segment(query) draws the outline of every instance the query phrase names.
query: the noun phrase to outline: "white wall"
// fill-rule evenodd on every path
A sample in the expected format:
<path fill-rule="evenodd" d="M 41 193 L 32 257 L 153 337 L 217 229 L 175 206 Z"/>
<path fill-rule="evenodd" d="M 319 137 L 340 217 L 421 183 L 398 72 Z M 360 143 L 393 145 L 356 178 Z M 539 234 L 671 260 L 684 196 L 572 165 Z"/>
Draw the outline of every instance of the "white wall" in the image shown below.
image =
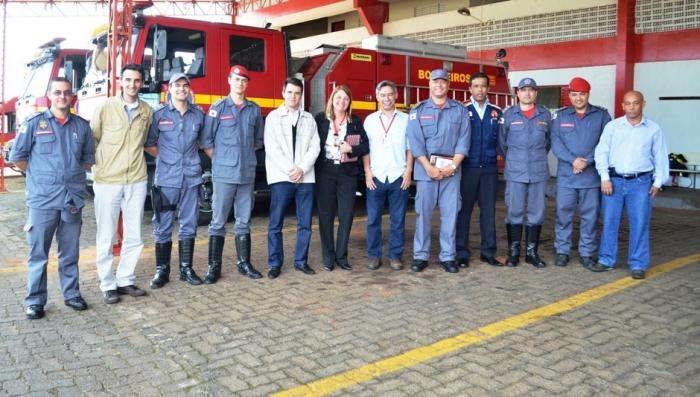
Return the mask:
<path fill-rule="evenodd" d="M 662 96 L 700 96 L 700 59 L 691 61 L 678 61 L 641 63 L 635 64 L 635 89 L 640 91 L 644 94 L 646 102 L 645 115 L 659 124 L 663 129 L 667 142 L 669 152 L 683 153 L 691 164 L 700 164 L 700 100 L 658 100 Z"/>

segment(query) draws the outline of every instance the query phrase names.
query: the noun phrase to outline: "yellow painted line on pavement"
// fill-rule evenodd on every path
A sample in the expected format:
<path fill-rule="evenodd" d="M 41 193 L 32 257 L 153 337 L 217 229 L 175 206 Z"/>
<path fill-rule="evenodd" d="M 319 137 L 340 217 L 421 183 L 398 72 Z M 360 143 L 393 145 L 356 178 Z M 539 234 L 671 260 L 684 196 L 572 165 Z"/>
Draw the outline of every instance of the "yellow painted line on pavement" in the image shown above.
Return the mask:
<path fill-rule="evenodd" d="M 646 280 L 635 280 L 630 277 L 626 277 L 621 279 L 583 292 L 553 303 L 516 315 L 429 345 L 410 350 L 402 354 L 384 359 L 332 376 L 274 394 L 275 397 L 302 396 L 323 396 L 354 385 L 371 380 L 396 371 L 414 366 L 420 363 L 432 360 L 472 345 L 492 339 L 507 332 L 523 328 L 534 323 L 566 312 L 621 291 L 627 288 L 641 283 Z M 647 273 L 647 280 L 676 269 L 700 261 L 700 253 L 698 253 L 670 261 L 652 268 Z"/>

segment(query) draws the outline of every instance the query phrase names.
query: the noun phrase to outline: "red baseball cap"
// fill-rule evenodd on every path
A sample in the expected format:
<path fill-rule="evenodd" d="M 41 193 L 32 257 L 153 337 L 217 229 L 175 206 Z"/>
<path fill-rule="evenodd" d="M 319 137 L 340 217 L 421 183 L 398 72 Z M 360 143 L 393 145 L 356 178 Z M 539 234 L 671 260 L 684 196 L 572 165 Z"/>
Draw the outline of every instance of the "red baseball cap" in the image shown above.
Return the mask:
<path fill-rule="evenodd" d="M 591 87 L 588 81 L 582 78 L 578 77 L 575 77 L 570 81 L 569 86 L 569 90 L 575 92 L 582 92 L 586 93 L 590 92 Z"/>
<path fill-rule="evenodd" d="M 239 65 L 235 65 L 231 67 L 229 75 L 234 74 L 235 74 L 239 76 L 244 77 L 250 80 L 250 76 L 248 70 L 243 66 Z"/>

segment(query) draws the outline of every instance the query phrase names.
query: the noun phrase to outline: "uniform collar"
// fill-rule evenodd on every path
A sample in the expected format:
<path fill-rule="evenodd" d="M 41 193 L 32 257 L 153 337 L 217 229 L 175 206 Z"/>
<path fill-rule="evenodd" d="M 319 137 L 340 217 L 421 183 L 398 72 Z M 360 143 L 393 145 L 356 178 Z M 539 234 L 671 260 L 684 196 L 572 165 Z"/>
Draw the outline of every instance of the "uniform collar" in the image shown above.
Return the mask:
<path fill-rule="evenodd" d="M 570 114 L 577 114 L 576 109 L 572 106 L 568 106 L 562 110 L 565 111 L 563 112 Z M 585 115 L 587 115 L 596 111 L 597 111 L 597 108 L 590 104 L 589 104 L 584 114 Z"/>
<path fill-rule="evenodd" d="M 179 112 L 179 110 L 173 105 L 172 100 L 167 103 L 168 110 L 173 111 Z M 195 106 L 188 102 L 187 104 L 187 108 L 185 112 L 186 113 L 190 111 L 194 108 L 194 107 Z"/>
<path fill-rule="evenodd" d="M 227 95 L 226 98 L 226 104 L 230 107 L 237 107 L 237 106 L 230 95 Z M 249 102 L 247 98 L 244 97 L 241 109 L 247 106 L 248 106 Z"/>
<path fill-rule="evenodd" d="M 44 117 L 48 119 L 53 119 L 57 117 L 49 110 L 51 109 L 47 109 L 42 112 L 42 113 Z M 72 113 L 68 112 L 65 118 L 66 122 L 70 119 Z"/>
<path fill-rule="evenodd" d="M 476 109 L 480 109 L 483 108 L 479 106 L 478 103 L 479 102 L 471 101 L 466 105 L 468 106 L 472 106 Z M 486 110 L 490 104 L 491 103 L 487 100 L 489 99 L 487 97 L 484 103 L 483 109 Z"/>
<path fill-rule="evenodd" d="M 434 108 L 441 108 L 437 106 L 431 96 L 431 98 L 428 99 L 427 104 L 430 106 Z M 450 98 L 447 98 L 445 103 L 442 109 L 444 109 L 452 107 L 453 105 L 451 102 Z"/>

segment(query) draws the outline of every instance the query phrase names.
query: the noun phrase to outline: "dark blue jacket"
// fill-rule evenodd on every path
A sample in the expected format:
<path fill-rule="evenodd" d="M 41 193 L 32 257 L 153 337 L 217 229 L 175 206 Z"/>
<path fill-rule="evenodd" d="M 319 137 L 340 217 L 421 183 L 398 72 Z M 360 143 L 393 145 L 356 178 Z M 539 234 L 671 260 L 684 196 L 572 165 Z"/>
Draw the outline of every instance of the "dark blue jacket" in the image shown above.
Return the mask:
<path fill-rule="evenodd" d="M 468 116 L 471 129 L 471 142 L 468 156 L 463 163 L 463 167 L 470 168 L 479 168 L 496 167 L 497 163 L 498 143 L 499 121 L 502 115 L 502 110 L 498 107 L 487 102 L 483 120 L 479 118 L 479 115 L 472 102 L 467 105 Z"/>

